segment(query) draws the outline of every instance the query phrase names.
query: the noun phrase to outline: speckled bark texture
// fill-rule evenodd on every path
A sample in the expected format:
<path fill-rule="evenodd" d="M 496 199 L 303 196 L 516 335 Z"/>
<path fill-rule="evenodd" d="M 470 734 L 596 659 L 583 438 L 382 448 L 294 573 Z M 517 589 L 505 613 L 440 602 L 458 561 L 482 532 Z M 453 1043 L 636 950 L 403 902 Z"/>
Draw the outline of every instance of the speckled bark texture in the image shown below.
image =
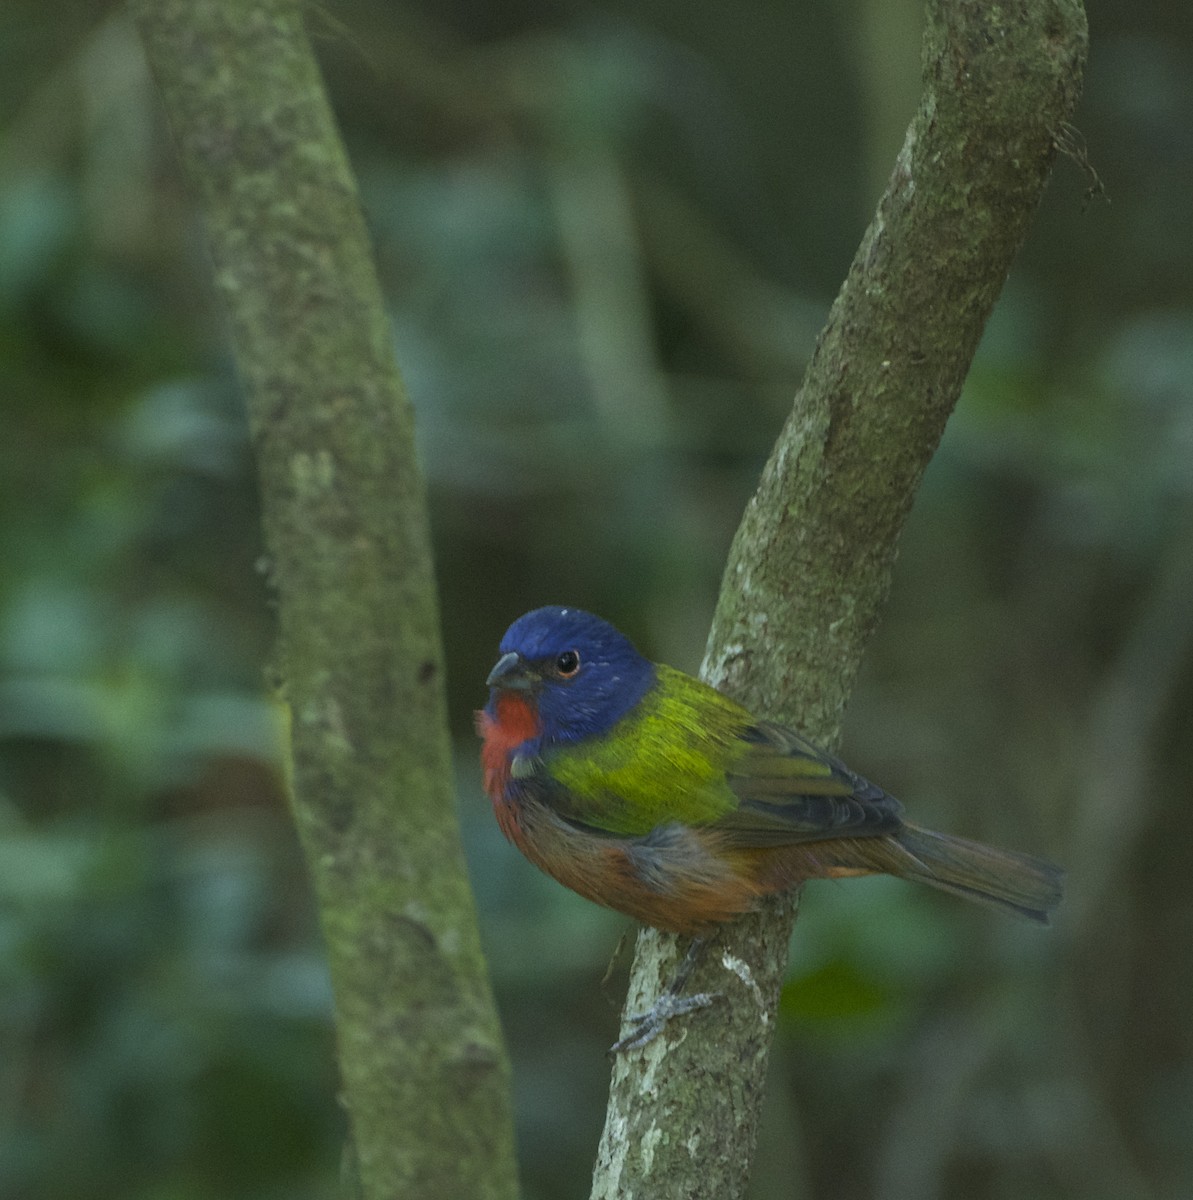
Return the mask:
<path fill-rule="evenodd" d="M 888 589 L 896 542 L 926 465 L 935 451 L 986 322 L 1044 188 L 1062 131 L 1078 99 L 1086 45 L 1085 15 L 1079 0 L 930 0 L 924 36 L 924 95 L 885 192 L 833 308 L 799 393 L 732 546 L 704 666 L 704 676 L 761 713 L 795 724 L 826 745 L 835 742 L 843 706 Z M 674 1022 L 654 1043 L 616 1060 L 606 1124 L 594 1176 L 593 1200 L 732 1200 L 745 1192 L 795 902 L 786 897 L 725 932 L 692 980 L 691 989 L 722 992 L 724 1000 L 699 1015 Z M 640 935 L 627 1010 L 646 1008 L 676 960 L 675 939 L 649 930 Z"/>
<path fill-rule="evenodd" d="M 203 213 L 246 393 L 280 617 L 282 673 L 293 716 L 294 810 L 315 880 L 332 971 L 344 1095 L 354 1136 L 361 1194 L 369 1200 L 506 1200 L 516 1194 L 508 1071 L 482 958 L 455 822 L 436 603 L 422 478 L 415 463 L 411 409 L 398 375 L 354 185 L 300 20 L 299 5 L 286 0 L 135 0 L 130 4 L 163 97 L 185 173 Z"/>

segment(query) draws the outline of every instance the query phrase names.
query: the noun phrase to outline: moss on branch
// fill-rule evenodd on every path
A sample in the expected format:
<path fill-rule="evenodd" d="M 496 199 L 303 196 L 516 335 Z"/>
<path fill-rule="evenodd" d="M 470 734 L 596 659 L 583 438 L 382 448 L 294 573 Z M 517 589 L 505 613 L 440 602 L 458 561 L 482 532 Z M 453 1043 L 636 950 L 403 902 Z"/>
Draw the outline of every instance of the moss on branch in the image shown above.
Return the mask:
<path fill-rule="evenodd" d="M 131 7 L 161 91 L 186 177 L 202 211 L 247 402 L 280 617 L 282 671 L 293 718 L 294 810 L 315 881 L 332 972 L 342 1075 L 363 1195 L 369 1199 L 509 1200 L 516 1192 L 508 1068 L 485 970 L 455 821 L 437 608 L 423 484 L 414 455 L 412 410 L 397 371 L 353 180 L 294 0 L 132 0 Z"/>

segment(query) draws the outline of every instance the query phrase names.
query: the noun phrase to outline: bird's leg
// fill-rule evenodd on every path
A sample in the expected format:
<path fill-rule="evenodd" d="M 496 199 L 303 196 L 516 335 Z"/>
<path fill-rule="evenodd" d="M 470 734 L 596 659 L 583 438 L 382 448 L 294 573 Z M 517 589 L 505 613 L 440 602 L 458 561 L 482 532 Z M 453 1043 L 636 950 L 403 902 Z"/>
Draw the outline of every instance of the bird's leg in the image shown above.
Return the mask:
<path fill-rule="evenodd" d="M 643 1047 L 653 1040 L 671 1019 L 709 1006 L 719 997 L 719 993 L 697 993 L 687 996 L 681 994 L 695 967 L 708 940 L 703 938 L 693 938 L 668 984 L 659 995 L 654 1004 L 645 1012 L 626 1016 L 631 1030 L 610 1048 L 610 1056 L 622 1051 Z"/>
<path fill-rule="evenodd" d="M 600 982 L 600 989 L 612 1008 L 620 1008 L 620 1003 L 614 995 L 609 985 L 626 946 L 629 934 L 628 930 L 622 933 L 613 951 L 605 972 Z"/>

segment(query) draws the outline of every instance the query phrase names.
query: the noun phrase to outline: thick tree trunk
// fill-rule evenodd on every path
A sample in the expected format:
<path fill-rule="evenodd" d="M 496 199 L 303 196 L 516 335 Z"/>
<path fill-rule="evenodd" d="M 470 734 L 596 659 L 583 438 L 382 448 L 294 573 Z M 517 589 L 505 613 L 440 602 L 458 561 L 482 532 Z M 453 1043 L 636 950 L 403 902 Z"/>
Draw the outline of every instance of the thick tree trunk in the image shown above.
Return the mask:
<path fill-rule="evenodd" d="M 352 178 L 294 0 L 132 0 L 131 7 L 161 91 L 186 175 L 205 218 L 219 290 L 227 306 L 258 462 L 267 541 L 278 596 L 284 685 L 292 716 L 295 814 L 314 876 L 331 965 L 343 1082 L 363 1194 L 369 1200 L 507 1200 L 516 1194 L 509 1075 L 482 957 L 455 821 L 437 610 L 423 484 L 414 456 L 412 412 L 393 361 L 388 327 Z"/>
<path fill-rule="evenodd" d="M 880 203 L 835 304 L 786 424 L 732 547 L 704 666 L 704 676 L 760 713 L 793 723 L 824 744 L 834 743 L 845 699 L 888 589 L 896 542 L 926 465 L 935 451 L 992 308 L 1032 217 L 1079 94 L 1086 44 L 1085 16 L 1080 0 L 929 0 L 924 47 L 924 96 Z M 647 1048 L 618 1056 L 592 1193 L 594 1200 L 635 1197 L 729 1200 L 744 1194 L 795 905 L 786 897 L 725 931 L 690 985 L 693 990 L 722 992 L 726 999 L 706 1012 L 674 1023 Z M 640 935 L 626 1011 L 647 1008 L 677 960 L 675 938 L 648 930 Z"/>

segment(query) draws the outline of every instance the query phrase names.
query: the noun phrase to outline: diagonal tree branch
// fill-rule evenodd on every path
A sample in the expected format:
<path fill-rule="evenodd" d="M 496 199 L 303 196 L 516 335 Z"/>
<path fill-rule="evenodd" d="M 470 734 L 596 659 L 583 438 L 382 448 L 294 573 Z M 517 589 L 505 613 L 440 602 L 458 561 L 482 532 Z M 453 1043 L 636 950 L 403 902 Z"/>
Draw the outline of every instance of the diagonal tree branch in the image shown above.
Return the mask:
<path fill-rule="evenodd" d="M 414 455 L 412 411 L 393 361 L 388 327 L 352 178 L 294 0 L 130 0 L 162 96 L 186 176 L 205 218 L 219 289 L 227 308 L 257 456 L 266 531 L 279 603 L 283 676 L 293 717 L 294 809 L 319 897 L 334 985 L 341 1068 L 363 1195 L 369 1199 L 510 1200 L 516 1193 L 508 1070 L 482 957 L 454 816 L 438 619 L 423 484 Z"/>
<path fill-rule="evenodd" d="M 794 723 L 824 744 L 835 742 L 844 703 L 888 589 L 898 536 L 957 397 L 987 319 L 1028 228 L 1055 158 L 1057 136 L 1077 105 L 1086 46 L 1086 25 L 1081 0 L 929 0 L 923 48 L 923 96 L 888 184 L 829 317 L 790 416 L 748 506 L 730 554 L 704 665 L 704 676 L 762 714 Z M 725 931 L 690 987 L 721 992 L 726 1000 L 702 1017 L 675 1023 L 646 1049 L 618 1056 L 594 1178 L 593 1200 L 638 1196 L 726 1200 L 744 1195 L 795 904 L 785 897 Z M 647 929 L 640 934 L 626 1011 L 646 1009 L 677 961 L 675 938 Z"/>

